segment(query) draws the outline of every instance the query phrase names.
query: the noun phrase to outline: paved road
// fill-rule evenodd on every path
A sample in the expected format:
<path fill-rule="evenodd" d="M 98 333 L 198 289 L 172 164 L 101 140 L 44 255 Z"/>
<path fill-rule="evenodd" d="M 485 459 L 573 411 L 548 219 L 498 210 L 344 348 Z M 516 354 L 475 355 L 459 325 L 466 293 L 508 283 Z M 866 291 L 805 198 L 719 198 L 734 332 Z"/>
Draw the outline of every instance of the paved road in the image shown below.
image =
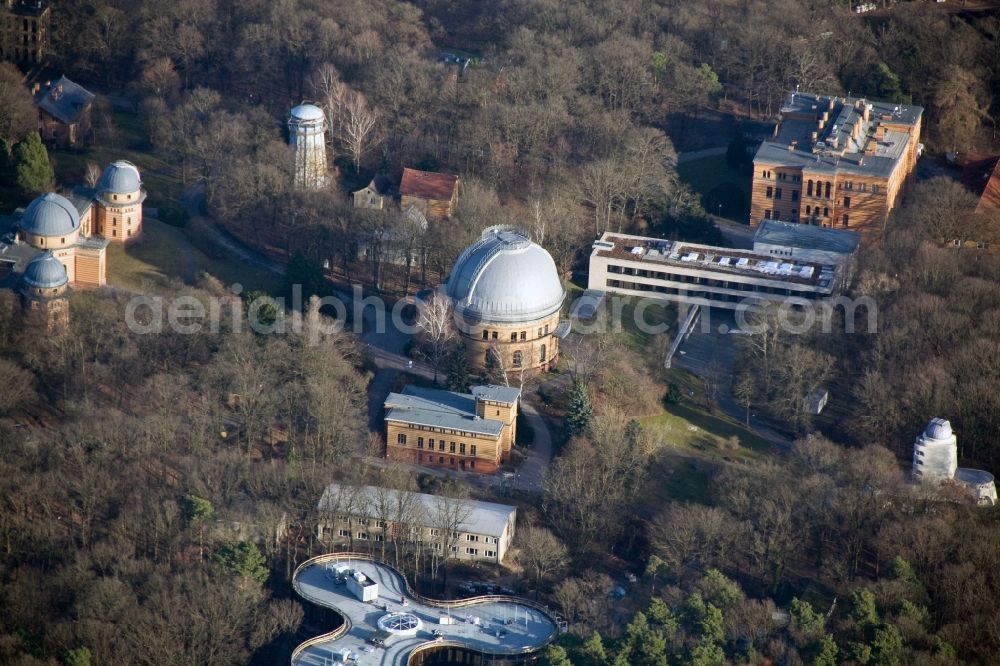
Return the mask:
<path fill-rule="evenodd" d="M 315 604 L 336 610 L 349 623 L 346 633 L 336 640 L 319 642 L 303 650 L 294 661 L 293 665 L 324 666 L 337 661 L 348 649 L 358 666 L 404 666 L 414 648 L 435 640 L 433 631 L 437 630 L 447 642 L 489 654 L 521 654 L 542 648 L 557 632 L 553 619 L 530 603 L 511 598 L 498 598 L 449 610 L 424 602 L 408 594 L 406 582 L 394 570 L 369 560 L 349 559 L 345 556 L 328 556 L 296 572 L 293 584 L 297 593 Z M 395 636 L 384 648 L 370 648 L 365 641 L 379 628 L 379 621 L 388 615 L 406 613 L 416 620 L 417 627 L 406 635 Z M 339 564 L 361 572 L 378 585 L 377 601 L 367 603 L 360 601 L 341 583 L 337 583 L 332 568 Z M 442 615 L 454 623 L 441 624 Z M 406 605 L 400 603 L 405 597 Z"/>
<path fill-rule="evenodd" d="M 713 156 L 724 155 L 727 151 L 727 146 L 719 146 L 693 151 L 679 153 L 677 157 L 677 163 L 680 164 L 686 162 Z"/>

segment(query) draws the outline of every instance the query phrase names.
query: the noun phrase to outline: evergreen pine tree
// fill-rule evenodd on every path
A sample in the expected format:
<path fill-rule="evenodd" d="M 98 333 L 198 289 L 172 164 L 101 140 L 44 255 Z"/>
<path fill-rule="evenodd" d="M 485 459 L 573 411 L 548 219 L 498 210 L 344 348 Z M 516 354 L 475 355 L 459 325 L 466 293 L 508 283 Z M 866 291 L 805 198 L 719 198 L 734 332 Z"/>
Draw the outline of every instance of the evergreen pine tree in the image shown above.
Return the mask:
<path fill-rule="evenodd" d="M 32 132 L 14 146 L 13 158 L 15 181 L 19 187 L 28 192 L 35 193 L 40 193 L 48 189 L 54 180 L 54 172 L 49 160 L 47 152 L 37 132 Z"/>
<path fill-rule="evenodd" d="M 565 421 L 566 436 L 567 440 L 585 431 L 589 427 L 593 412 L 588 393 L 583 383 L 575 380 L 570 389 L 570 399 Z"/>
<path fill-rule="evenodd" d="M 448 390 L 459 392 L 467 393 L 470 387 L 471 379 L 466 353 L 466 348 L 464 343 L 460 342 L 451 352 L 445 360 L 445 380 Z"/>

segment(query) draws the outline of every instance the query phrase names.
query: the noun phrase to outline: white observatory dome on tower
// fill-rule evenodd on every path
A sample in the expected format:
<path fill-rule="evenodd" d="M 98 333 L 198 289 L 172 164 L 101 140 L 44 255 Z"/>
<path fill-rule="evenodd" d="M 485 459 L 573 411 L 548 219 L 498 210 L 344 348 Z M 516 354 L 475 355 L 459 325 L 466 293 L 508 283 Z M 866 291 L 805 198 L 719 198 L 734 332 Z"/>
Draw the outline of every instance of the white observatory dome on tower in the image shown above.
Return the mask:
<path fill-rule="evenodd" d="M 928 424 L 923 433 L 917 437 L 914 445 L 913 462 L 913 476 L 921 481 L 949 479 L 954 477 L 957 466 L 957 438 L 953 433 L 949 421 L 935 417 Z"/>
<path fill-rule="evenodd" d="M 293 150 L 294 168 L 294 184 L 297 189 L 320 189 L 326 185 L 327 177 L 327 164 L 325 130 L 325 115 L 321 108 L 312 104 L 304 103 L 291 109 L 288 122 L 289 132 L 289 143 Z"/>
<path fill-rule="evenodd" d="M 949 421 L 939 418 L 933 418 L 929 423 L 922 434 L 915 440 L 913 458 L 913 477 L 920 482 L 940 482 L 953 481 L 965 487 L 976 504 L 983 506 L 993 506 L 998 502 L 994 476 L 985 470 L 957 467 L 957 437 L 953 432 Z"/>
<path fill-rule="evenodd" d="M 546 317 L 560 310 L 566 293 L 554 262 L 547 251 L 532 241 L 526 233 L 517 229 L 499 226 L 486 229 L 478 240 L 466 249 L 456 262 L 446 285 L 447 295 L 453 299 L 456 309 L 470 321 L 507 322 L 526 322 Z"/>

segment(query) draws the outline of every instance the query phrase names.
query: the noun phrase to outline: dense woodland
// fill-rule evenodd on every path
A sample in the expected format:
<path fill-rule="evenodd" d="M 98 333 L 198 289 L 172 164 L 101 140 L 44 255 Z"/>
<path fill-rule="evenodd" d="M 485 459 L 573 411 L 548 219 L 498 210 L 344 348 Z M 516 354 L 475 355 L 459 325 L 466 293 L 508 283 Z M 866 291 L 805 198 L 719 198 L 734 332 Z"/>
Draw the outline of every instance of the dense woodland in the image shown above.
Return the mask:
<path fill-rule="evenodd" d="M 676 179 L 676 152 L 754 139 L 790 88 L 868 96 L 925 105 L 925 140 L 933 152 L 988 150 L 1000 108 L 1000 19 L 987 13 L 952 14 L 931 2 L 891 3 L 871 15 L 855 16 L 844 2 L 502 0 L 490 3 L 294 0 L 58 0 L 53 63 L 74 79 L 131 101 L 148 135 L 148 150 L 167 161 L 183 187 L 201 188 L 209 213 L 248 240 L 295 257 L 295 274 L 313 278 L 324 260 L 371 289 L 402 292 L 445 273 L 460 250 L 487 225 L 511 221 L 528 228 L 567 274 L 577 269 L 591 238 L 605 229 L 716 239 L 697 195 Z M 755 464 L 726 463 L 699 470 L 709 491 L 697 501 L 651 501 L 670 479 L 661 473 L 668 449 L 637 422 L 678 393 L 657 361 L 666 339 L 653 338 L 644 354 L 611 333 L 570 340 L 564 347 L 565 393 L 539 396 L 562 436 L 545 497 L 526 498 L 515 564 L 522 573 L 521 592 L 544 597 L 570 621 L 571 633 L 542 658 L 553 666 L 775 663 L 934 664 L 987 663 L 1000 651 L 997 509 L 970 508 L 947 488 L 927 497 L 906 483 L 901 465 L 917 432 L 932 415 L 953 419 L 964 462 L 995 470 L 1000 456 L 999 265 L 995 254 L 944 247 L 954 237 L 996 241 L 995 221 L 971 213 L 975 201 L 947 177 L 915 184 L 881 238 L 863 251 L 853 292 L 879 304 L 878 334 L 767 336 L 748 341 L 736 376 L 705 381 L 801 436 L 789 451 Z M 325 547 L 314 542 L 315 504 L 328 482 L 355 480 L 414 490 L 415 478 L 363 464 L 382 444 L 368 429 L 365 400 L 371 369 L 354 338 L 343 333 L 309 344 L 319 313 L 271 313 L 277 320 L 302 321 L 302 332 L 276 336 L 222 328 L 218 334 L 134 334 L 124 326 L 122 293 L 78 293 L 69 335 L 42 336 L 24 329 L 11 299 L 0 304 L 0 608 L 0 663 L 23 664 L 269 664 L 287 657 L 305 613 L 286 585 L 294 564 Z M 458 173 L 463 182 L 457 216 L 419 229 L 396 215 L 355 211 L 345 195 L 379 173 L 397 177 L 403 165 Z M 289 107 L 304 98 L 325 106 L 339 178 L 334 188 L 313 194 L 292 193 L 283 124 Z M 0 73 L 0 169 L 28 193 L 52 184 L 32 154 L 31 108 L 8 71 Z M 799 397 L 824 382 L 849 398 L 835 418 L 812 419 Z M 425 251 L 399 287 L 384 259 L 400 245 Z M 246 308 L 216 281 L 204 277 L 176 292 Z M 423 562 L 394 545 L 380 555 L 433 582 L 442 562 Z M 473 55 L 465 71 L 441 60 L 442 49 Z M 639 574 L 626 599 L 612 597 L 626 570 Z M 457 389 L 470 380 L 464 368 L 448 367 L 447 382 Z M 370 248 L 367 266 L 353 262 L 357 242 Z"/>

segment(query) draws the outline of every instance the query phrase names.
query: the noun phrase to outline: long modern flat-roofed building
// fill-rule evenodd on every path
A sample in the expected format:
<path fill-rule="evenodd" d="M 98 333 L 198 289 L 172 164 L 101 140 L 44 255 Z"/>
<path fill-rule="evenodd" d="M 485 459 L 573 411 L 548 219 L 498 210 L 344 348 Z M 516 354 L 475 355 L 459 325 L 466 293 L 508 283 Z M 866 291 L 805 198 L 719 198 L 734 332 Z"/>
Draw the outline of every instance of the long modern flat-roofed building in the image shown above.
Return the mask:
<path fill-rule="evenodd" d="M 790 94 L 782 108 L 774 136 L 761 144 L 754 158 L 751 201 L 750 223 L 753 227 L 768 219 L 809 223 L 820 226 L 855 229 L 881 229 L 905 181 L 915 168 L 918 155 L 923 109 L 919 106 L 870 101 L 860 98 L 827 96 L 796 92 Z"/>
<path fill-rule="evenodd" d="M 763 241 L 751 251 L 607 232 L 594 243 L 590 261 L 588 289 L 634 296 L 656 297 L 693 304 L 734 309 L 741 304 L 797 297 L 812 300 L 828 299 L 838 293 L 850 278 L 853 250 L 857 245 L 857 233 L 803 227 L 804 234 L 819 236 L 812 241 L 799 237 L 794 245 L 787 237 L 782 244 Z M 825 250 L 814 256 L 808 254 L 811 246 L 828 246 Z M 850 234 L 848 239 L 825 239 L 825 234 Z"/>
<path fill-rule="evenodd" d="M 437 549 L 451 548 L 450 558 L 463 560 L 502 562 L 513 539 L 516 519 L 516 507 L 468 499 L 456 499 L 427 494 L 368 486 L 351 486 L 333 483 L 328 486 L 317 506 L 320 517 L 316 535 L 323 541 L 379 542 L 388 538 L 399 538 L 413 546 Z M 445 534 L 448 529 L 459 534 Z"/>

